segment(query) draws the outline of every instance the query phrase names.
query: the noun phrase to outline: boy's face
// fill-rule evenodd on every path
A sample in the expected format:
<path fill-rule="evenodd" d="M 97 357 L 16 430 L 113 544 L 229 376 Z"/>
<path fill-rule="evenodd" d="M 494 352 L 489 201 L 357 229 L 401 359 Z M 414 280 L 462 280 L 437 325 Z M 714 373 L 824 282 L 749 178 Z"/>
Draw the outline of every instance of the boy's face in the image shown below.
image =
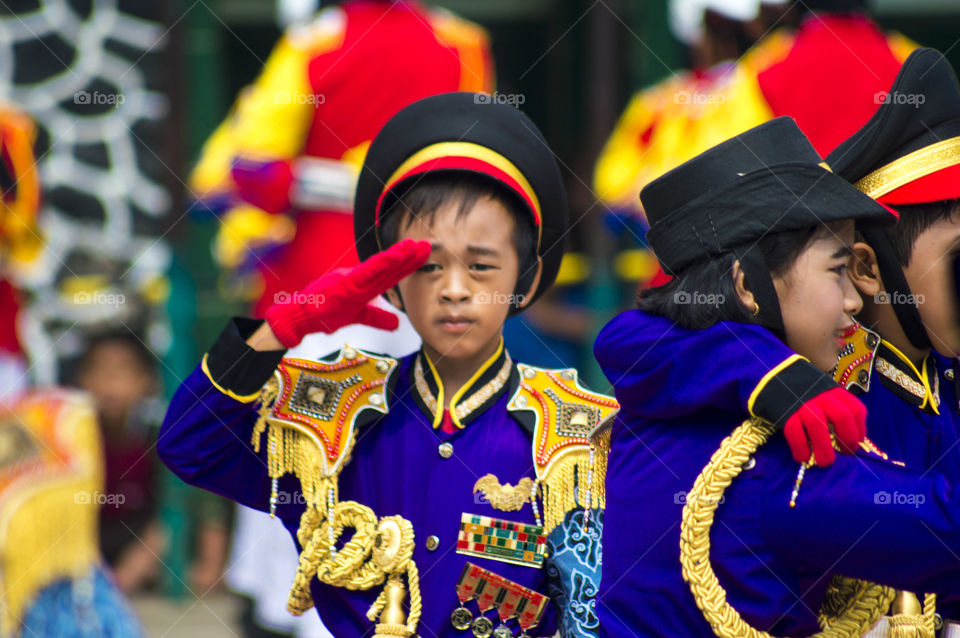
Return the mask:
<path fill-rule="evenodd" d="M 774 283 L 780 303 L 787 344 L 821 370 L 828 372 L 836 366 L 838 356 L 845 343 L 842 337 L 855 325 L 851 317 L 862 308 L 862 301 L 847 274 L 847 269 L 850 262 L 850 247 L 854 238 L 854 223 L 850 221 L 832 227 L 834 234 L 815 240 L 801 252 L 788 272 L 782 277 L 774 277 Z"/>
<path fill-rule="evenodd" d="M 404 310 L 423 341 L 426 352 L 433 359 L 479 359 L 480 363 L 494 353 L 499 344 L 503 324 L 511 307 L 518 277 L 519 259 L 513 244 L 514 220 L 503 204 L 491 198 L 480 198 L 470 211 L 458 218 L 459 201 L 446 203 L 438 209 L 431 225 L 416 217 L 400 229 L 398 240 L 409 239 L 431 241 L 432 252 L 426 264 L 398 284 Z M 389 296 L 394 305 L 399 305 L 395 294 L 392 290 Z"/>
<path fill-rule="evenodd" d="M 957 285 L 954 274 L 954 261 L 960 251 L 960 214 L 956 213 L 949 218 L 937 221 L 919 235 L 914 244 L 909 263 L 903 268 L 905 276 L 934 349 L 945 357 L 960 357 L 960 319 L 957 308 Z"/>
<path fill-rule="evenodd" d="M 154 380 L 152 373 L 145 369 L 140 359 L 130 346 L 121 342 L 107 341 L 100 344 L 88 356 L 88 360 L 78 380 L 80 387 L 86 390 L 93 396 L 100 418 L 104 421 L 104 425 L 123 425 L 131 409 L 139 402 L 148 397 L 153 390 Z"/>

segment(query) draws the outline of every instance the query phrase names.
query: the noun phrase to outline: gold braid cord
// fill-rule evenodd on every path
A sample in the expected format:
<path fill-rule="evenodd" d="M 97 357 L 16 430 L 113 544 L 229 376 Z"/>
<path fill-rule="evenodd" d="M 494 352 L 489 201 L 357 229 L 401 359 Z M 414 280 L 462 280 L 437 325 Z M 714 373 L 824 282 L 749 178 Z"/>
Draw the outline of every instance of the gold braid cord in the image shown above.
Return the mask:
<path fill-rule="evenodd" d="M 268 470 L 271 479 L 292 472 L 299 480 L 307 506 L 301 518 L 297 534 L 302 550 L 296 575 L 289 595 L 287 607 L 292 614 L 300 615 L 314 606 L 309 583 L 315 578 L 323 583 L 352 590 L 367 590 L 386 581 L 386 585 L 366 614 L 372 622 L 380 615 L 375 637 L 414 637 L 422 611 L 418 569 L 413 559 L 414 531 L 411 523 L 399 516 L 379 517 L 368 507 L 353 501 L 338 502 L 338 472 L 328 476 L 324 473 L 316 444 L 306 433 L 276 423 L 269 418 L 278 394 L 278 385 L 274 377 L 265 385 L 261 393 L 260 417 L 253 431 L 252 442 L 255 450 L 259 451 L 262 435 L 266 431 Z M 409 617 L 404 613 L 403 606 L 406 590 L 401 577 L 406 574 L 410 597 Z M 333 550 L 347 527 L 355 531 L 340 549 Z M 354 443 L 352 436 L 343 455 L 349 455 Z"/>
<path fill-rule="evenodd" d="M 739 474 L 749 458 L 771 435 L 773 427 L 755 419 L 744 422 L 726 439 L 697 478 L 684 506 L 681 525 L 680 557 L 683 577 L 688 584 L 697 604 L 716 635 L 721 638 L 772 638 L 770 634 L 750 626 L 727 601 L 725 590 L 721 587 L 710 563 L 710 531 L 717 507 L 726 489 Z M 814 635 L 818 638 L 851 638 L 861 636 L 871 628 L 889 607 L 895 593 L 892 588 L 847 578 L 835 578 L 825 600 L 820 619 L 824 630 Z"/>

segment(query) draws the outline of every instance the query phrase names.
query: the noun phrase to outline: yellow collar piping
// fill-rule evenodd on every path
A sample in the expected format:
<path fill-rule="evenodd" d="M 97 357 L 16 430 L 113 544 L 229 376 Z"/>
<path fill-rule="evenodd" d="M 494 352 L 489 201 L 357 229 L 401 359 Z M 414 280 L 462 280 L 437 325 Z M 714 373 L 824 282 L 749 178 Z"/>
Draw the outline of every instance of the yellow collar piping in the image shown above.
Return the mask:
<path fill-rule="evenodd" d="M 451 419 L 459 430 L 464 427 L 462 421 L 478 407 L 504 387 L 509 377 L 513 362 L 505 351 L 503 337 L 494 354 L 484 362 L 464 384 L 451 396 L 449 400 Z M 422 359 L 426 361 L 437 390 L 437 396 L 435 397 L 426 381 L 419 355 L 414 365 L 414 385 L 422 401 L 433 414 L 432 428 L 437 429 L 442 424 L 445 401 L 445 390 L 435 366 L 425 351 L 421 351 Z M 504 362 L 496 376 L 481 387 L 475 390 L 463 401 L 464 397 L 496 362 L 502 358 Z"/>
<path fill-rule="evenodd" d="M 928 371 L 932 365 L 931 356 L 929 352 L 921 364 L 921 370 L 917 369 L 910 359 L 895 346 L 887 340 L 881 340 L 882 345 L 899 359 L 899 363 L 908 369 L 922 385 L 924 390 L 924 396 L 920 397 L 922 401 L 920 408 L 929 407 L 935 414 L 939 415 L 939 404 L 938 387 L 936 391 L 930 381 Z M 888 375 L 883 374 L 902 387 L 904 386 Z M 916 394 L 907 388 L 903 388 L 912 394 Z M 938 386 L 938 379 L 933 382 Z"/>

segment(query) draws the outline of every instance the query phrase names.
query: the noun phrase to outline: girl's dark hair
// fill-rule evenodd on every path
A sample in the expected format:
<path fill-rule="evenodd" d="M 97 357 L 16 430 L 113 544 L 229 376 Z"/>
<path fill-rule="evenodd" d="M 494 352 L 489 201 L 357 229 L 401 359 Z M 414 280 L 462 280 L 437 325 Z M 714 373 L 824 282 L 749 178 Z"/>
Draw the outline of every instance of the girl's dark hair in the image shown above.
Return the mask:
<path fill-rule="evenodd" d="M 744 323 L 762 323 L 740 301 L 735 289 L 731 270 L 735 260 L 733 253 L 725 253 L 713 259 L 699 261 L 689 266 L 665 285 L 641 291 L 636 307 L 648 313 L 666 317 L 686 328 L 697 330 L 705 329 L 720 321 L 734 321 Z M 829 226 L 821 225 L 798 230 L 768 234 L 757 242 L 756 248 L 760 250 L 769 269 L 771 277 L 784 275 L 790 268 L 804 249 L 812 242 L 833 232 Z M 776 326 L 763 326 L 775 331 Z M 745 286 L 751 287 L 748 279 Z"/>
<path fill-rule="evenodd" d="M 450 203 L 458 203 L 457 218 L 465 216 L 480 199 L 488 198 L 501 202 L 514 220 L 512 243 L 517 255 L 519 264 L 517 290 L 518 294 L 526 294 L 537 271 L 536 233 L 530 211 L 517 195 L 491 178 L 474 173 L 458 171 L 438 171 L 424 175 L 409 186 L 391 194 L 392 200 L 386 202 L 379 234 L 381 248 L 385 249 L 397 242 L 402 229 L 407 228 L 416 218 L 432 225 L 439 208 Z"/>

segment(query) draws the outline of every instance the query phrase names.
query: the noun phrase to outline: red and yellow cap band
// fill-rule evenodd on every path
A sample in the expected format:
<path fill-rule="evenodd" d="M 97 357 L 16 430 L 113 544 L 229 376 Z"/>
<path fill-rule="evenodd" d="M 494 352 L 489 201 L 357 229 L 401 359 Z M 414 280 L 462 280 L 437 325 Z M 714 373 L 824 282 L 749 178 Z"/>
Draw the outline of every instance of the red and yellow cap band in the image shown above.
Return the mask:
<path fill-rule="evenodd" d="M 953 137 L 919 149 L 900 158 L 876 170 L 859 180 L 854 185 L 865 194 L 886 204 L 918 204 L 960 197 L 960 137 Z"/>
<path fill-rule="evenodd" d="M 532 213 L 535 226 L 540 229 L 542 225 L 542 213 L 540 203 L 534 190 L 522 172 L 508 159 L 490 148 L 469 142 L 441 142 L 423 148 L 412 155 L 397 168 L 387 181 L 378 199 L 375 217 L 375 223 L 379 226 L 381 209 L 385 197 L 396 185 L 412 176 L 438 170 L 464 170 L 488 175 L 502 183 L 519 196 L 526 204 Z"/>

